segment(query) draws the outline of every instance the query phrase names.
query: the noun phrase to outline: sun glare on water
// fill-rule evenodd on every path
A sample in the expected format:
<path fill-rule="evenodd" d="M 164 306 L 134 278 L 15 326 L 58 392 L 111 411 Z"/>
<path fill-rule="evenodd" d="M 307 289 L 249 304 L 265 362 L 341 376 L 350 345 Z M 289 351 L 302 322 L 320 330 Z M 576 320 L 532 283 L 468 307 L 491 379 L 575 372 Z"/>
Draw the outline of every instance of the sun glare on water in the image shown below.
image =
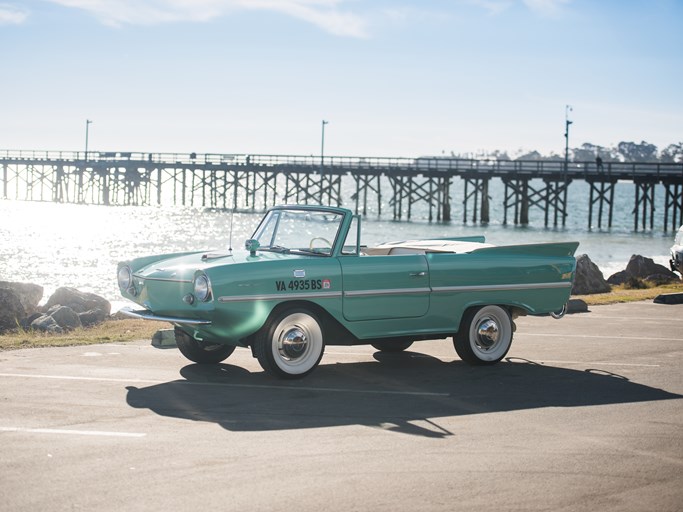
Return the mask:
<path fill-rule="evenodd" d="M 0 280 L 30 282 L 44 286 L 46 297 L 58 287 L 69 286 L 102 295 L 111 300 L 119 297 L 116 281 L 116 264 L 121 261 L 145 255 L 194 250 L 227 249 L 229 236 L 229 214 L 207 213 L 197 210 L 190 212 L 181 208 L 168 209 L 149 207 L 116 207 L 91 205 L 60 204 L 44 202 L 0 201 Z M 252 216 L 235 214 L 234 243 L 239 243 L 250 235 L 255 226 Z"/>

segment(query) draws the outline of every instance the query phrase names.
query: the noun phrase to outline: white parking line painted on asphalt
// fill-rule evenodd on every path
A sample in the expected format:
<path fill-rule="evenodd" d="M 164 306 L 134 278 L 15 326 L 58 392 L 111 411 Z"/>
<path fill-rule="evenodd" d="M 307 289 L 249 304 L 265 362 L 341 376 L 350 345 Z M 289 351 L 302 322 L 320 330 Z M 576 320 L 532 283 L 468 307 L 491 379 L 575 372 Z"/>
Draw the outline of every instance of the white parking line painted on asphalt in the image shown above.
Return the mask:
<path fill-rule="evenodd" d="M 542 360 L 539 364 L 548 364 L 571 365 L 605 366 L 628 367 L 641 367 L 658 368 L 662 365 L 654 364 L 626 363 L 618 362 L 589 361 L 569 361 L 547 360 Z"/>
<path fill-rule="evenodd" d="M 423 392 L 419 391 L 387 390 L 375 390 L 344 388 L 312 387 L 284 385 L 271 385 L 243 384 L 216 382 L 198 382 L 177 380 L 171 382 L 185 385 L 208 386 L 213 386 L 233 388 L 260 389 L 282 390 L 305 391 L 317 391 L 381 395 L 426 396 L 450 396 L 450 393 Z M 0 373 L 0 377 L 15 378 L 52 379 L 79 381 L 114 382 L 132 384 L 138 383 L 151 384 L 160 384 L 169 383 L 169 381 L 157 380 L 129 379 L 87 377 L 56 375 L 26 374 Z"/>
<path fill-rule="evenodd" d="M 19 378 L 53 379 L 60 380 L 90 381 L 103 382 L 139 383 L 150 384 L 157 384 L 165 382 L 160 380 L 140 379 L 124 379 L 116 378 L 94 377 L 73 376 L 57 375 L 30 374 L 0 373 L 0 377 Z"/>
<path fill-rule="evenodd" d="M 602 320 L 606 319 L 613 320 L 636 320 L 646 322 L 653 322 L 666 321 L 670 323 L 683 323 L 683 318 L 667 315 L 660 316 L 640 317 L 623 316 L 605 315 L 592 312 L 588 315 L 580 317 L 581 321 L 588 320 Z"/>
<path fill-rule="evenodd" d="M 148 434 L 144 433 L 118 432 L 100 431 L 89 431 L 81 430 L 59 429 L 37 428 L 10 427 L 0 427 L 0 432 L 30 433 L 41 434 L 74 435 L 96 436 L 113 437 L 126 437 L 137 438 L 144 437 Z"/>
<path fill-rule="evenodd" d="M 546 337 L 565 337 L 570 338 L 593 339 L 627 340 L 650 341 L 665 341 L 680 342 L 682 338 L 664 338 L 648 337 L 641 336 L 637 337 L 633 336 L 624 336 L 616 334 L 612 336 L 598 335 L 567 334 L 563 333 L 532 333 L 526 332 L 522 333 L 516 332 L 516 336 L 523 337 L 527 336 Z"/>

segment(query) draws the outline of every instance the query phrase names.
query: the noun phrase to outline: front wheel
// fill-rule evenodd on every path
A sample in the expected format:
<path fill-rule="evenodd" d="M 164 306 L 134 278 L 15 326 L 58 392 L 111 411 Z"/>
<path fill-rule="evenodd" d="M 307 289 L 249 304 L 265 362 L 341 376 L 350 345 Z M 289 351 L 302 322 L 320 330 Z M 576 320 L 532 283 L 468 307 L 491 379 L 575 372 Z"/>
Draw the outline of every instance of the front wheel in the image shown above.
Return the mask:
<path fill-rule="evenodd" d="M 217 364 L 228 358 L 234 351 L 236 347 L 231 345 L 219 344 L 212 344 L 198 341 L 177 327 L 174 330 L 176 343 L 181 353 L 188 359 L 194 362 L 202 364 Z"/>
<path fill-rule="evenodd" d="M 500 306 L 491 305 L 467 310 L 462 319 L 459 331 L 453 337 L 453 343 L 457 353 L 463 361 L 475 365 L 490 365 L 499 362 L 508 352 L 512 343 L 513 333 L 512 321 L 509 312 Z"/>
<path fill-rule="evenodd" d="M 320 361 L 324 351 L 324 340 L 322 327 L 314 314 L 305 309 L 291 309 L 273 317 L 266 325 L 254 342 L 254 352 L 260 364 L 265 371 L 280 378 L 292 379 L 303 377 L 313 371 Z"/>

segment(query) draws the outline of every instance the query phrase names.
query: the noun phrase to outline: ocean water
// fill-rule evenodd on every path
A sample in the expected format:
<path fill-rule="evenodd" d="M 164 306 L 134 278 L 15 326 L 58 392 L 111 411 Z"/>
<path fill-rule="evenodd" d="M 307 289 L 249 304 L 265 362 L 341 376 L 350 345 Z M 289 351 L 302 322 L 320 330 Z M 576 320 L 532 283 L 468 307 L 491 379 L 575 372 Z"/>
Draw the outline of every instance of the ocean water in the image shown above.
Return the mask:
<path fill-rule="evenodd" d="M 69 286 L 96 293 L 116 303 L 121 300 L 116 283 L 116 262 L 138 256 L 186 250 L 227 249 L 230 242 L 230 212 L 178 207 L 122 207 L 0 200 L 0 280 L 37 283 L 45 288 L 44 301 L 59 286 Z M 539 209 L 531 209 L 529 226 L 502 225 L 502 190 L 491 189 L 491 222 L 487 225 L 463 223 L 461 191 L 452 190 L 452 221 L 448 223 L 427 222 L 426 206 L 414 205 L 412 221 L 392 221 L 392 206 L 383 204 L 383 217 L 378 216 L 374 207 L 363 220 L 362 243 L 371 245 L 385 241 L 456 236 L 485 235 L 488 242 L 498 245 L 577 240 L 580 244 L 577 254 L 588 254 L 606 277 L 624 268 L 632 254 L 639 254 L 652 258 L 658 263 L 666 264 L 675 233 L 662 231 L 662 211 L 656 212 L 654 231 L 633 232 L 633 185 L 625 184 L 618 189 L 613 229 L 587 229 L 587 190 L 577 190 L 574 183 L 570 195 L 570 212 L 565 228 L 543 228 L 543 212 Z M 258 223 L 263 213 L 234 213 L 232 228 L 232 247 L 239 251 Z"/>

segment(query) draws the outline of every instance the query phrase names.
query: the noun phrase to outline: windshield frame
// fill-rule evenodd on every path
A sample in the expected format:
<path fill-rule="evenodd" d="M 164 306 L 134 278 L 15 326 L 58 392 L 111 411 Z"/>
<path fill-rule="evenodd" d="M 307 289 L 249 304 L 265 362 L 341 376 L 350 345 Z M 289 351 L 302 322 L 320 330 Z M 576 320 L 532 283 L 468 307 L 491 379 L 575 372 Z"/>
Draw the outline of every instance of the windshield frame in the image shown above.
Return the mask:
<path fill-rule="evenodd" d="M 261 244 L 258 250 L 287 254 L 318 257 L 328 257 L 337 256 L 338 248 L 340 241 L 348 228 L 348 218 L 351 212 L 343 208 L 301 205 L 292 206 L 277 206 L 268 210 L 251 236 Z M 282 226 L 282 220 L 289 211 L 295 215 L 331 215 L 337 217 L 332 220 L 336 225 L 334 237 L 330 236 L 328 241 L 332 244 L 328 251 L 326 246 L 323 250 L 312 250 L 308 247 L 286 247 L 286 244 L 279 243 L 284 238 L 278 237 L 278 233 Z M 311 240 L 316 238 L 315 233 Z M 278 217 L 273 219 L 273 215 Z"/>

